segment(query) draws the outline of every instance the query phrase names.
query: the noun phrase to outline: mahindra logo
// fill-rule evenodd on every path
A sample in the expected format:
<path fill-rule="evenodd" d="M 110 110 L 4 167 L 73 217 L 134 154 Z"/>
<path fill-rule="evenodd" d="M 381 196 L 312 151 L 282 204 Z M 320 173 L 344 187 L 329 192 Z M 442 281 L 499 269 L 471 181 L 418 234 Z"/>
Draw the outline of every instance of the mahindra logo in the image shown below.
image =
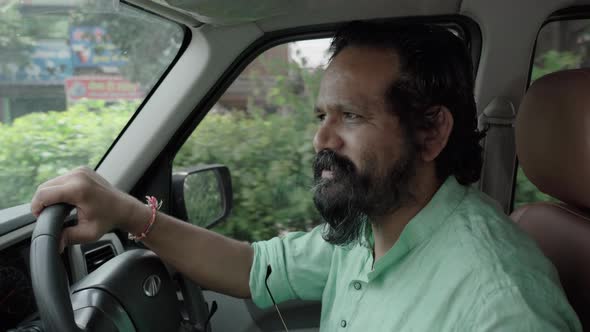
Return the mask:
<path fill-rule="evenodd" d="M 156 275 L 152 275 L 145 279 L 145 280 L 143 284 L 143 290 L 145 295 L 149 297 L 153 297 L 157 295 L 159 293 L 161 285 L 161 279 Z"/>

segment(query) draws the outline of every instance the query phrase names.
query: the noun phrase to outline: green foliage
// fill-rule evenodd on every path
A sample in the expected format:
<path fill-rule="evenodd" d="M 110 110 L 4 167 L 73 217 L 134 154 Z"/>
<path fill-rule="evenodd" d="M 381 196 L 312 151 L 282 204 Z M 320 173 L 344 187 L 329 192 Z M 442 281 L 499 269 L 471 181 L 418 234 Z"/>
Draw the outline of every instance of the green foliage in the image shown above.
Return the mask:
<path fill-rule="evenodd" d="M 172 61 L 179 49 L 184 35 L 182 28 L 176 24 L 151 14 L 146 13 L 125 5 L 121 5 L 118 11 L 113 13 L 96 11 L 91 5 L 73 9 L 58 9 L 50 14 L 44 11 L 37 13 L 32 12 L 21 13 L 18 8 L 19 1 L 9 1 L 5 7 L 0 6 L 0 72 L 9 73 L 8 65 L 24 66 L 28 63 L 35 42 L 41 40 L 54 40 L 69 41 L 69 29 L 73 26 L 99 26 L 105 28 L 111 41 L 120 52 L 130 60 L 127 65 L 121 68 L 123 76 L 139 84 L 147 91 L 155 84 Z"/>
<path fill-rule="evenodd" d="M 4 8 L 0 8 L 0 74 L 8 71 L 7 65 L 10 64 L 25 65 L 28 61 L 28 57 L 32 49 L 32 44 L 33 40 L 23 27 L 23 19 L 20 14 L 16 9 L 16 1 L 7 4 Z"/>
<path fill-rule="evenodd" d="M 197 226 L 206 227 L 219 218 L 223 212 L 223 198 L 221 194 L 220 185 L 216 174 L 214 170 L 208 170 L 190 174 L 185 178 L 184 187 L 184 199 L 187 210 L 188 221 Z"/>
<path fill-rule="evenodd" d="M 555 202 L 557 200 L 547 195 L 539 190 L 526 176 L 523 170 L 519 166 L 517 173 L 515 194 L 514 197 L 514 208 L 517 208 L 522 205 L 534 202 L 546 201 L 550 201 Z"/>
<path fill-rule="evenodd" d="M 159 79 L 175 57 L 181 45 L 184 33 L 181 27 L 159 17 L 136 10 L 127 6 L 121 5 L 118 12 L 114 13 L 90 14 L 83 12 L 72 13 L 71 25 L 84 26 L 98 26 L 103 27 L 118 50 L 130 60 L 127 65 L 121 68 L 123 76 L 141 85 L 145 90 L 149 90 Z"/>
<path fill-rule="evenodd" d="M 309 229 L 320 221 L 313 205 L 310 190 L 312 183 L 311 165 L 313 156 L 312 137 L 315 127 L 313 113 L 313 106 L 321 72 L 283 68 L 284 75 L 277 75 L 269 89 L 260 92 L 257 96 L 267 101 L 262 105 L 256 105 L 254 96 L 247 109 L 228 112 L 211 112 L 185 144 L 174 161 L 175 170 L 203 164 L 223 163 L 231 169 L 234 192 L 234 209 L 230 218 L 215 230 L 238 239 L 252 241 L 270 238 L 283 231 Z M 17 118 L 12 124 L 0 124 L 0 198 L 0 209 L 28 202 L 39 184 L 80 165 L 95 166 L 136 109 L 137 104 L 123 104 L 107 105 L 103 102 L 87 102 L 73 105 L 66 110 L 30 114 Z M 189 215 L 200 221 L 212 219 L 214 210 L 201 207 L 214 205 L 217 198 L 206 194 L 211 192 L 211 180 L 203 184 L 188 183 Z M 198 188 L 199 192 L 190 194 L 191 188 Z"/>
<path fill-rule="evenodd" d="M 582 55 L 567 51 L 563 52 L 560 52 L 556 50 L 550 50 L 536 58 L 531 75 L 531 82 L 547 74 L 566 69 L 578 68 L 582 59 Z"/>
<path fill-rule="evenodd" d="M 108 106 L 103 102 L 88 102 L 74 105 L 61 112 L 33 113 L 18 118 L 11 124 L 0 124 L 0 169 L 0 198 L 0 208 L 6 208 L 28 202 L 37 186 L 46 180 L 62 174 L 73 168 L 83 165 L 95 167 L 137 107 L 136 103 L 125 103 Z"/>
<path fill-rule="evenodd" d="M 19 1 L 8 1 L 4 7 L 0 7 L 0 73 L 8 71 L 7 64 L 22 66 L 28 63 L 35 41 L 48 39 L 61 40 L 68 40 L 68 18 L 66 12 L 64 15 L 30 14 L 21 14 L 18 9 Z"/>
<path fill-rule="evenodd" d="M 222 233 L 243 240 L 251 241 L 269 238 L 284 230 L 305 229 L 318 221 L 311 200 L 311 160 L 313 156 L 310 135 L 310 130 L 301 131 L 296 128 L 304 125 L 296 122 L 296 116 L 278 114 L 250 115 L 239 111 L 225 114 L 209 114 L 181 149 L 174 162 L 175 167 L 187 167 L 202 164 L 222 163 L 230 168 L 234 192 L 234 210 L 229 219 L 216 229 Z"/>
<path fill-rule="evenodd" d="M 28 202 L 37 185 L 74 167 L 81 165 L 95 166 L 106 151 L 136 108 L 138 103 L 109 106 L 102 102 L 90 102 L 50 112 L 30 114 L 16 119 L 12 124 L 0 124 L 0 198 L 0 209 Z M 20 1 L 5 1 L 0 7 L 0 74 L 9 74 L 14 66 L 21 67 L 29 63 L 31 52 L 36 41 L 49 39 L 54 40 L 68 41 L 70 26 L 100 26 L 106 28 L 113 43 L 130 61 L 122 70 L 126 78 L 137 81 L 147 92 L 161 76 L 177 53 L 184 34 L 180 26 L 155 16 L 122 4 L 118 13 L 101 12 L 91 7 L 82 7 L 74 9 L 57 9 L 49 13 L 45 11 L 19 11 Z M 33 99 L 40 91 L 32 87 L 23 87 Z"/>
<path fill-rule="evenodd" d="M 267 239 L 286 231 L 308 229 L 319 223 L 320 219 L 313 205 L 311 192 L 313 151 L 312 138 L 315 127 L 313 109 L 321 72 L 300 69 L 293 64 L 267 63 L 270 69 L 280 73 L 274 76 L 274 81 L 268 89 L 262 89 L 253 95 L 246 110 L 234 110 L 230 112 L 208 114 L 178 153 L 174 161 L 175 169 L 203 164 L 222 163 L 230 168 L 234 192 L 234 208 L 230 217 L 214 230 L 245 242 Z M 257 106 L 255 100 L 261 97 L 265 100 L 262 106 Z M 255 73 L 251 79 L 259 79 Z"/>
<path fill-rule="evenodd" d="M 303 70 L 294 64 L 267 63 L 276 74 L 271 84 L 257 90 L 252 96 L 246 109 L 210 112 L 183 146 L 174 160 L 175 170 L 206 164 L 224 163 L 231 170 L 234 193 L 234 209 L 229 219 L 217 227 L 216 231 L 240 240 L 251 241 L 267 239 L 285 231 L 309 229 L 321 221 L 314 207 L 310 190 L 312 183 L 311 165 L 313 157 L 312 136 L 316 126 L 312 113 L 322 71 Z M 48 179 L 59 175 L 79 165 L 95 166 L 136 109 L 137 104 L 127 103 L 108 105 L 102 102 L 78 103 L 61 112 L 35 113 L 18 118 L 11 124 L 0 124 L 0 198 L 0 209 L 28 202 L 37 185 Z M 192 179 L 187 185 L 187 204 L 192 221 L 202 224 L 213 218 L 218 209 L 213 180 L 200 177 Z M 551 199 L 536 189 L 519 168 L 515 198 L 515 206 L 529 202 Z M 572 65 L 572 57 L 568 55 L 560 61 L 552 55 L 545 57 L 550 64 Z M 252 80 L 260 80 L 259 88 L 263 86 L 262 78 L 253 73 Z"/>

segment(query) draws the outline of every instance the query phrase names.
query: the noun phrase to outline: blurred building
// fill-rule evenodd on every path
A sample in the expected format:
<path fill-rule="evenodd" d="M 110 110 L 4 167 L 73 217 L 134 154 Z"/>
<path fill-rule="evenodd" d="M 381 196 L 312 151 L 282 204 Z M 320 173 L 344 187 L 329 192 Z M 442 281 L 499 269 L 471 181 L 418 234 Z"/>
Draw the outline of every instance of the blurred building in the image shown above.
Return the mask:
<path fill-rule="evenodd" d="M 262 56 L 257 57 L 253 62 L 249 64 L 230 86 L 220 99 L 217 106 L 227 110 L 236 109 L 242 110 L 246 108 L 249 98 L 257 99 L 262 103 L 263 96 L 266 91 L 276 83 L 275 79 L 277 75 L 288 75 L 289 51 L 288 44 L 283 44 L 265 51 Z"/>
<path fill-rule="evenodd" d="M 0 63 L 0 122 L 9 123 L 21 116 L 35 112 L 58 111 L 65 110 L 68 105 L 84 99 L 92 99 L 113 102 L 124 100 L 142 100 L 149 91 L 144 91 L 139 83 L 125 77 L 123 68 L 134 59 L 128 59 L 126 53 L 110 40 L 109 32 L 98 22 L 84 25 L 76 25 L 69 19 L 69 11 L 85 3 L 85 0 L 0 0 L 0 9 L 5 8 L 15 10 L 23 17 L 18 24 L 29 25 L 41 19 L 47 19 L 61 27 L 61 33 L 49 37 L 42 28 L 39 35 L 31 35 L 33 41 L 26 48 L 26 56 L 13 56 L 15 63 Z M 263 97 L 264 91 L 274 84 L 274 77 L 279 73 L 288 73 L 289 52 L 286 44 L 267 51 L 248 66 L 229 87 L 217 104 L 217 108 L 228 110 L 245 108 L 254 91 L 260 91 L 259 98 Z M 6 62 L 8 52 L 23 53 L 23 49 L 5 49 L 0 49 L 0 61 Z M 2 19 L 11 19 L 6 16 Z"/>

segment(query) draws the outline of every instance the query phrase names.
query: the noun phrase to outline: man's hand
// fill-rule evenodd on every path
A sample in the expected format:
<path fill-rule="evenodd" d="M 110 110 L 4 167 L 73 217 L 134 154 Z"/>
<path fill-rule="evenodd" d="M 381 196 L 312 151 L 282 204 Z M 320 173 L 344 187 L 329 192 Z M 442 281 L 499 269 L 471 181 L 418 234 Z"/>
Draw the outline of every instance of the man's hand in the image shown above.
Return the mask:
<path fill-rule="evenodd" d="M 60 251 L 68 245 L 95 241 L 114 228 L 119 228 L 134 233 L 142 228 L 141 221 L 147 222 L 149 218 L 149 209 L 133 197 L 116 189 L 94 171 L 86 167 L 80 167 L 66 174 L 50 180 L 40 185 L 33 197 L 31 204 L 31 211 L 37 218 L 45 207 L 58 203 L 67 203 L 76 207 L 78 214 L 78 225 L 64 229 L 60 243 Z"/>
<path fill-rule="evenodd" d="M 249 245 L 192 225 L 158 211 L 152 231 L 141 242 L 159 255 L 163 261 L 171 265 L 203 287 L 226 294 L 246 298 L 250 297 L 249 276 L 253 258 L 253 250 Z M 144 230 L 152 215 L 151 209 L 135 198 L 116 189 L 91 169 L 83 167 L 46 182 L 39 186 L 32 200 L 31 211 L 37 218 L 44 208 L 57 203 L 67 203 L 75 206 L 78 212 L 78 225 L 63 229 L 60 245 L 61 251 L 67 245 L 95 241 L 107 232 L 115 228 L 135 234 Z"/>

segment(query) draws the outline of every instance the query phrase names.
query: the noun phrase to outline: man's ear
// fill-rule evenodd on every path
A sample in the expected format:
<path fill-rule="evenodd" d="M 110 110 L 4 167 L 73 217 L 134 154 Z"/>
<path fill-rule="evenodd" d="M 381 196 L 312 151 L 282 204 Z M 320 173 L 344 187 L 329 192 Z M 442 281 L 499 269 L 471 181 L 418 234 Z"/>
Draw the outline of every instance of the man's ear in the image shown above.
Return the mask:
<path fill-rule="evenodd" d="M 421 157 L 424 162 L 429 162 L 434 160 L 440 154 L 447 144 L 454 125 L 454 121 L 453 116 L 447 107 L 438 105 L 430 108 L 426 111 L 426 114 L 431 114 L 434 126 L 429 129 L 420 130 L 418 134 L 418 138 L 422 148 L 421 153 Z"/>

